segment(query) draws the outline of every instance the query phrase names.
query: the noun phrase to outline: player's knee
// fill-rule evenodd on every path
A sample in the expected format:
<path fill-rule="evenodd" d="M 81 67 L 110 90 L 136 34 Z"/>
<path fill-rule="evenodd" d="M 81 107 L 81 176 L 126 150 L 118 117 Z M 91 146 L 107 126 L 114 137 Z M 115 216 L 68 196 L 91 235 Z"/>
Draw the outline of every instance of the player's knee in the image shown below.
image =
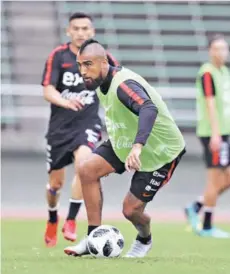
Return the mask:
<path fill-rule="evenodd" d="M 63 181 L 61 180 L 54 180 L 50 181 L 47 185 L 47 190 L 49 190 L 49 192 L 53 195 L 55 195 L 59 193 L 63 185 Z"/>
<path fill-rule="evenodd" d="M 87 162 L 83 162 L 79 165 L 78 170 L 78 174 L 82 183 L 86 182 L 90 182 L 94 181 L 98 179 L 97 176 L 96 172 L 93 171 L 89 166 Z"/>
<path fill-rule="evenodd" d="M 126 219 L 131 220 L 135 213 L 135 208 L 127 203 L 128 202 L 124 202 L 123 205 L 123 214 Z"/>
<path fill-rule="evenodd" d="M 220 193 L 222 193 L 229 189 L 230 187 L 230 172 L 229 172 L 230 170 L 226 169 L 224 175 L 224 180 L 222 180 L 222 184 L 220 184 Z"/>

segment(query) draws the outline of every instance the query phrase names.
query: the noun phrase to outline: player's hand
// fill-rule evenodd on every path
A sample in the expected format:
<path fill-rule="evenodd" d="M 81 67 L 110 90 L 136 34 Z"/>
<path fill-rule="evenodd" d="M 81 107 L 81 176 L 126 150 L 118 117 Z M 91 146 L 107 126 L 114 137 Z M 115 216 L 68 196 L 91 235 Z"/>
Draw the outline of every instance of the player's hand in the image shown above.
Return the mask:
<path fill-rule="evenodd" d="M 140 157 L 142 149 L 143 144 L 134 144 L 126 160 L 125 165 L 126 170 L 129 172 L 133 170 L 137 170 L 136 171 L 140 170 L 141 166 Z"/>
<path fill-rule="evenodd" d="M 211 151 L 213 152 L 220 151 L 222 140 L 221 136 L 219 135 L 212 135 L 211 139 L 210 140 L 209 146 Z"/>
<path fill-rule="evenodd" d="M 70 109 L 74 111 L 78 111 L 82 109 L 84 105 L 79 101 L 81 100 L 75 99 L 70 99 L 72 100 L 67 100 L 66 103 L 65 107 L 68 109 Z"/>

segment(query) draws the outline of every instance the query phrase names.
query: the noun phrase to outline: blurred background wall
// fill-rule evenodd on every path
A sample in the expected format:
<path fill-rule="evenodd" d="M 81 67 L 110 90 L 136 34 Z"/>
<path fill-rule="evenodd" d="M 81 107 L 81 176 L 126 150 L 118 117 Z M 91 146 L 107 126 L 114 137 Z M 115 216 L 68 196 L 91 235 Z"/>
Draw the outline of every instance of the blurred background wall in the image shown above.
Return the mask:
<path fill-rule="evenodd" d="M 101 1 L 1 1 L 1 91 L 2 163 L 2 174 L 3 190 L 6 194 L 4 202 L 11 206 L 17 193 L 16 184 L 21 184 L 28 180 L 27 189 L 32 191 L 38 187 L 41 195 L 46 181 L 45 158 L 45 143 L 44 136 L 49 115 L 49 105 L 42 99 L 41 76 L 46 58 L 53 48 L 59 44 L 68 41 L 65 32 L 69 15 L 76 11 L 82 11 L 90 14 L 93 18 L 97 33 L 96 38 L 106 46 L 121 64 L 139 73 L 155 87 L 165 100 L 186 139 L 188 152 L 183 172 L 179 173 L 177 180 L 188 182 L 184 186 L 184 192 L 175 187 L 175 192 L 181 192 L 184 202 L 193 194 L 201 190 L 205 179 L 201 154 L 201 147 L 195 136 L 196 115 L 195 110 L 195 78 L 200 64 L 208 59 L 206 36 L 218 33 L 223 33 L 230 44 L 230 1 L 193 1 L 189 2 L 181 1 L 145 1 L 115 1 L 111 2 Z M 28 183 L 32 181 L 40 181 L 40 186 Z M 37 195 L 31 197 L 31 203 L 36 203 Z M 26 196 L 21 195 L 18 201 L 25 202 Z M 31 179 L 23 177 L 29 170 Z M 9 192 L 9 184 L 16 193 Z M 39 172 L 40 179 L 34 175 Z M 189 187 L 195 191 L 190 192 Z M 18 183 L 20 177 L 22 182 Z"/>
<path fill-rule="evenodd" d="M 206 40 L 207 36 L 218 32 L 223 33 L 230 43 L 230 2 L 212 1 L 198 2 L 172 1 L 168 2 L 162 1 L 155 2 L 147 1 L 122 2 L 78 1 L 69 2 L 65 1 L 2 1 L 1 38 L 2 124 L 3 133 L 2 140 L 2 149 L 34 149 L 39 151 L 43 150 L 43 137 L 49 112 L 48 104 L 42 99 L 41 76 L 45 61 L 52 48 L 67 41 L 65 31 L 69 15 L 76 11 L 83 11 L 92 15 L 97 32 L 96 38 L 105 45 L 122 64 L 141 74 L 163 95 L 179 126 L 186 131 L 194 132 L 195 121 L 196 119 L 194 95 L 195 97 L 194 85 L 196 74 L 201 63 L 207 60 Z M 35 142 L 32 147 L 28 147 L 31 139 Z M 6 127 L 11 131 L 7 135 Z M 20 143 L 16 143 L 20 136 Z M 18 130 L 15 135 L 14 130 Z"/>

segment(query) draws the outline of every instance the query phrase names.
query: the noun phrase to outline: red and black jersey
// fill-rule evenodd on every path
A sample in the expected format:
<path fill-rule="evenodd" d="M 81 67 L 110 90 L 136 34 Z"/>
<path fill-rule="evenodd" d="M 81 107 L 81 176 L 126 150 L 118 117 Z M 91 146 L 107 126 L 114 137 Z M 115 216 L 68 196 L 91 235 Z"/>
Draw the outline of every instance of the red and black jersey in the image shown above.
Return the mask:
<path fill-rule="evenodd" d="M 99 106 L 99 102 L 95 91 L 90 91 L 86 89 L 77 64 L 77 56 L 70 50 L 69 43 L 56 47 L 50 54 L 46 62 L 43 74 L 42 81 L 42 86 L 52 85 L 61 93 L 62 97 L 68 99 L 80 97 L 83 98 L 85 104 L 82 110 L 77 112 L 70 110 L 51 104 L 51 113 L 48 132 L 46 136 L 48 139 L 57 138 L 62 138 L 66 140 L 66 135 L 70 138 L 76 134 L 76 130 L 80 129 L 82 124 L 87 124 L 87 121 L 91 121 L 92 119 L 100 124 L 100 120 L 98 114 Z M 114 66 L 120 65 L 118 63 L 112 55 L 108 53 L 108 59 L 110 64 Z"/>

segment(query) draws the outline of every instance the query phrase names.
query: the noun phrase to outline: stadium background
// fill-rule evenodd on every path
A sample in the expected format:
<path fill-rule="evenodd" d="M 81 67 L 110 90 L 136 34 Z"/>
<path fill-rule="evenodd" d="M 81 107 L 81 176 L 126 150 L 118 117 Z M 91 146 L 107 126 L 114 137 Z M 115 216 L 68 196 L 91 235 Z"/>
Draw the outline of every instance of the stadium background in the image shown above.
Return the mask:
<path fill-rule="evenodd" d="M 201 147 L 195 136 L 195 93 L 194 84 L 197 71 L 201 63 L 207 60 L 206 37 L 217 32 L 225 35 L 230 44 L 230 3 L 218 1 L 188 2 L 181 1 L 159 2 L 125 2 L 77 1 L 73 2 L 61 1 L 45 1 L 41 2 L 31 1 L 1 1 L 1 8 L 1 110 L 2 118 L 1 122 L 2 130 L 1 147 L 2 151 L 1 168 L 2 198 L 2 216 L 46 216 L 44 190 L 47 179 L 45 157 L 45 142 L 44 138 L 49 114 L 49 104 L 43 101 L 40 83 L 45 60 L 52 49 L 62 42 L 66 42 L 65 29 L 70 13 L 77 11 L 83 11 L 92 15 L 97 32 L 96 38 L 105 45 L 121 63 L 144 76 L 162 95 L 183 132 L 187 142 L 187 154 L 170 183 L 156 198 L 149 206 L 149 210 L 159 218 L 183 218 L 182 208 L 202 191 L 205 179 L 204 167 L 201 155 Z M 121 202 L 129 186 L 129 174 L 120 177 L 113 175 L 104 180 L 105 202 L 105 207 L 104 211 L 106 216 L 120 217 Z M 226 193 L 220 199 L 218 207 L 218 217 L 226 220 L 229 207 L 230 194 Z M 67 182 L 61 198 L 62 212 L 68 207 L 69 186 L 73 170 L 70 166 L 67 173 Z"/>

